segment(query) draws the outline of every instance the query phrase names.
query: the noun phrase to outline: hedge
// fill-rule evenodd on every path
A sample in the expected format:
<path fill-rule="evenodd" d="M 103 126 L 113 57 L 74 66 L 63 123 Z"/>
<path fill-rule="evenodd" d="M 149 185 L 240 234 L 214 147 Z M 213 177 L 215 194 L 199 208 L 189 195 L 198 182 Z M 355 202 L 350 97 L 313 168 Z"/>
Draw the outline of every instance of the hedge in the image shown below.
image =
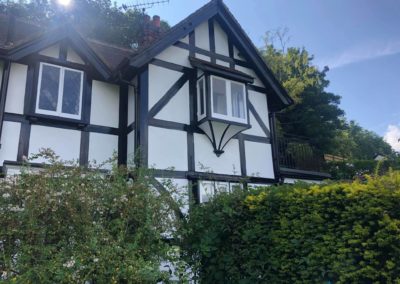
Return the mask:
<path fill-rule="evenodd" d="M 373 178 L 367 177 L 366 182 L 356 181 L 350 183 L 342 182 L 319 185 L 308 185 L 304 184 L 273 186 L 256 190 L 238 191 L 232 194 L 220 194 L 210 202 L 193 208 L 184 230 L 183 246 L 185 250 L 186 261 L 191 264 L 200 283 L 400 283 L 400 172 L 390 172 L 384 176 Z"/>

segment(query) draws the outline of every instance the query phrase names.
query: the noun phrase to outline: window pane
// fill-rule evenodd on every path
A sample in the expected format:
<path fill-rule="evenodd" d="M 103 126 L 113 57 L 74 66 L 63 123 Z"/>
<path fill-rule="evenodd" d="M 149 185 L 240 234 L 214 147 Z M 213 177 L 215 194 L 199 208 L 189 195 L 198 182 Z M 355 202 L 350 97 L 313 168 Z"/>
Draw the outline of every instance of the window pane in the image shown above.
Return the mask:
<path fill-rule="evenodd" d="M 245 107 L 244 98 L 245 98 L 243 85 L 238 84 L 232 82 L 231 84 L 232 112 L 232 116 L 234 117 L 241 118 L 245 118 Z"/>
<path fill-rule="evenodd" d="M 203 115 L 204 113 L 204 81 L 205 80 L 201 79 L 198 84 L 199 90 L 199 103 L 200 115 Z"/>
<path fill-rule="evenodd" d="M 62 112 L 69 114 L 78 115 L 79 113 L 80 100 L 81 88 L 81 74 L 82 73 L 70 70 L 65 70 L 64 77 L 64 85 L 62 103 Z"/>
<path fill-rule="evenodd" d="M 213 78 L 213 112 L 216 113 L 220 114 L 227 115 L 227 104 L 226 91 L 226 87 L 225 80 L 217 79 L 218 78 Z"/>
<path fill-rule="evenodd" d="M 47 65 L 42 65 L 42 72 L 40 89 L 39 96 L 39 109 L 46 110 L 55 111 L 57 110 L 58 92 L 59 87 L 60 69 L 56 67 Z"/>

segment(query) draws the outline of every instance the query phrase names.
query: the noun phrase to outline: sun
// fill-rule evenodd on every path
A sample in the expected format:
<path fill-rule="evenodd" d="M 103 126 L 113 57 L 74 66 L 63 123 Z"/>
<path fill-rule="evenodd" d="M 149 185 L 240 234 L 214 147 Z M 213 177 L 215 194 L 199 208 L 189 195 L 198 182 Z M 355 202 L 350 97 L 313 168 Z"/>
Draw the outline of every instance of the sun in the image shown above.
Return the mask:
<path fill-rule="evenodd" d="M 71 0 L 58 0 L 58 3 L 61 5 L 66 7 L 70 5 L 71 4 Z"/>

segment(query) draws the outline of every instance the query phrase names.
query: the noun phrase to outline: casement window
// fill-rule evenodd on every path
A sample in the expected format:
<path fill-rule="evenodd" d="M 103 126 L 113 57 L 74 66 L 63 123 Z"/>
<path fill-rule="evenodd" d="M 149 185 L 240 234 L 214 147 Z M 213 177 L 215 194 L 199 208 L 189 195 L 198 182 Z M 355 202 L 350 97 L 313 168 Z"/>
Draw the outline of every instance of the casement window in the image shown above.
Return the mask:
<path fill-rule="evenodd" d="M 81 119 L 82 105 L 83 81 L 83 73 L 82 71 L 45 63 L 40 63 L 36 105 L 36 113 L 63 117 L 68 118 L 77 119 Z"/>
<path fill-rule="evenodd" d="M 211 94 L 212 98 L 211 102 L 212 108 L 212 116 L 218 118 L 224 119 L 225 120 L 238 122 L 247 123 L 247 108 L 245 90 L 245 84 L 229 80 L 219 77 L 215 76 L 211 76 Z"/>
<path fill-rule="evenodd" d="M 210 101 L 209 108 L 210 108 L 209 115 L 214 118 L 244 124 L 248 124 L 247 113 L 247 104 L 246 87 L 244 83 L 234 81 L 212 75 L 210 76 L 202 76 L 197 82 L 197 113 L 199 121 L 207 116 L 207 96 Z M 206 84 L 206 80 L 208 80 L 210 86 L 209 91 L 207 91 Z"/>

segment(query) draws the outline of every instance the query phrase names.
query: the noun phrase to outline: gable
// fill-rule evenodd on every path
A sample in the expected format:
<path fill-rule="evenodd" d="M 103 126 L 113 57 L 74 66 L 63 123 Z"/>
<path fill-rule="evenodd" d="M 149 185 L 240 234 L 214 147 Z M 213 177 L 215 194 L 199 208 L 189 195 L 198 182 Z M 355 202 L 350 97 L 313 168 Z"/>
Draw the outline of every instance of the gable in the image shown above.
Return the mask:
<path fill-rule="evenodd" d="M 258 86 L 265 88 L 265 93 L 268 93 L 270 97 L 270 107 L 274 110 L 279 110 L 291 104 L 292 100 L 274 76 L 258 53 L 257 49 L 221 0 L 213 0 L 176 25 L 160 39 L 150 46 L 138 54 L 130 60 L 130 66 L 134 69 L 139 69 L 150 62 L 159 54 L 171 46 L 177 46 L 191 51 L 196 53 L 196 58 L 210 61 L 228 67 L 227 57 L 232 59 L 233 63 L 237 60 L 242 62 L 252 69 L 250 73 L 254 73 L 259 82 Z M 195 34 L 194 39 L 194 47 L 190 42 L 190 34 Z M 179 40 L 189 35 L 189 43 Z"/>

